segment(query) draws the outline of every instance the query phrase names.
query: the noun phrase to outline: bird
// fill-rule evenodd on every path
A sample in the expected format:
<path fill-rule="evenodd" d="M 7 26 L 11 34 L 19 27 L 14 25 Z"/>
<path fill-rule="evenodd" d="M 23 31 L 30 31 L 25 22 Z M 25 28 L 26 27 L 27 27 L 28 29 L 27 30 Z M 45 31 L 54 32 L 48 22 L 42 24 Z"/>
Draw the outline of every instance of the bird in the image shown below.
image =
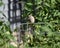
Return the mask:
<path fill-rule="evenodd" d="M 30 27 L 27 28 L 28 32 L 32 33 L 34 29 L 34 26 L 33 26 L 35 22 L 35 19 L 33 15 L 31 14 L 29 15 L 28 16 L 28 20 L 29 24 L 27 25 Z"/>
<path fill-rule="evenodd" d="M 31 13 L 28 17 L 28 18 L 30 22 L 31 23 L 35 23 L 35 20 L 34 15 L 33 17 Z"/>

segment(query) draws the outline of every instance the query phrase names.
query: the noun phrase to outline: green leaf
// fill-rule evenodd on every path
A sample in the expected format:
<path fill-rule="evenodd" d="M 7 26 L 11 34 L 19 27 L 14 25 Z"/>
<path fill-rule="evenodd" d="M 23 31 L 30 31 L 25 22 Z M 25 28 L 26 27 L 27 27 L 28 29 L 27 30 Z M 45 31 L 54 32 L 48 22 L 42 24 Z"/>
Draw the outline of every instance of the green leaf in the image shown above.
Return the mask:
<path fill-rule="evenodd" d="M 17 48 L 12 45 L 9 45 L 9 48 Z"/>
<path fill-rule="evenodd" d="M 34 4 L 31 3 L 25 3 L 30 6 Z"/>
<path fill-rule="evenodd" d="M 3 4 L 2 0 L 1 2 L 0 0 L 0 6 L 4 5 Z"/>
<path fill-rule="evenodd" d="M 51 6 L 47 3 L 44 4 L 48 7 L 49 7 Z"/>
<path fill-rule="evenodd" d="M 0 22 L 0 26 L 2 26 L 3 22 L 1 20 Z"/>
<path fill-rule="evenodd" d="M 38 6 L 37 5 L 36 10 L 42 8 L 43 10 L 43 7 L 42 6 Z"/>

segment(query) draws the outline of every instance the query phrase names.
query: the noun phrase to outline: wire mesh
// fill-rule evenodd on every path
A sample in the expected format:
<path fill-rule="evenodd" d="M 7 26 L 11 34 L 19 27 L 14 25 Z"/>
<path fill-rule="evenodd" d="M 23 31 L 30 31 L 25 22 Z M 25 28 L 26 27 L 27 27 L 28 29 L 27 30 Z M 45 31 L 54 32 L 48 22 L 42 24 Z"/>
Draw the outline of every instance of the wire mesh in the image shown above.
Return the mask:
<path fill-rule="evenodd" d="M 43 30 L 44 33 L 40 32 L 43 31 L 41 29 L 42 28 L 39 28 L 40 27 L 43 27 L 43 29 L 45 24 L 47 27 L 47 24 L 43 22 L 37 23 L 32 23 L 34 24 L 28 23 L 22 23 L 22 18 L 21 17 L 23 13 L 23 9 L 21 8 L 23 8 L 23 4 L 21 3 L 16 3 L 20 1 L 18 0 L 11 0 L 13 1 L 8 0 L 9 3 L 8 4 L 9 11 L 8 12 L 8 16 L 9 16 L 8 20 L 10 21 L 11 25 L 11 30 L 15 30 L 12 28 L 17 28 L 17 38 L 18 48 L 19 48 L 19 44 L 21 43 L 22 39 L 22 38 L 25 34 L 25 32 L 33 33 L 36 29 L 36 26 L 38 26 L 39 29 L 39 31 L 37 28 L 37 32 L 39 32 L 42 34 L 40 35 L 44 34 L 47 35 L 45 30 L 44 32 Z M 33 9 L 34 10 L 33 12 L 34 16 L 36 14 L 35 5 L 32 6 L 34 6 Z M 42 0 L 42 6 L 44 6 L 44 0 Z M 33 2 L 32 0 L 33 4 L 35 4 L 34 0 Z M 55 33 L 58 34 L 60 33 Z M 11 4 L 12 4 L 12 5 L 11 6 Z M 40 10 L 40 9 L 39 8 L 39 10 Z"/>

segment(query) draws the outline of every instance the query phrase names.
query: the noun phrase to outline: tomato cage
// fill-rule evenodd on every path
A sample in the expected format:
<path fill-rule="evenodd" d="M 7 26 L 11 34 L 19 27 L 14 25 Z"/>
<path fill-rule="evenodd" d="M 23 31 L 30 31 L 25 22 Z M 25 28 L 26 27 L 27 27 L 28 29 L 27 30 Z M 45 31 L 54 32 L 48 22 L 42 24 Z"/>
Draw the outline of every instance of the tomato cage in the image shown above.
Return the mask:
<path fill-rule="evenodd" d="M 24 43 L 24 39 L 26 34 L 28 36 L 32 34 L 36 33 L 36 34 L 39 34 L 40 33 L 41 35 L 43 34 L 43 36 L 46 36 L 47 34 L 46 31 L 42 31 L 41 29 L 43 28 L 40 28 L 43 27 L 45 25 L 45 23 L 41 22 L 40 23 L 33 23 L 32 25 L 31 23 L 22 23 L 20 24 L 20 27 L 17 27 L 16 37 L 17 36 L 17 45 L 18 45 L 18 48 L 19 48 L 19 45 Z M 41 32 L 42 31 L 42 32 Z"/>
<path fill-rule="evenodd" d="M 49 39 L 52 39 L 53 40 L 55 38 L 56 39 L 57 36 L 59 38 L 60 37 L 60 33 L 59 32 L 56 32 L 50 27 L 49 23 L 40 22 L 40 23 L 33 23 L 32 25 L 31 23 L 22 23 L 20 24 L 20 28 L 17 28 L 16 36 L 17 35 L 17 45 L 18 45 L 18 48 L 21 47 L 22 44 L 24 44 L 26 41 L 28 44 L 29 40 L 31 40 L 32 37 L 32 40 L 36 39 L 39 40 L 39 41 L 36 42 L 40 42 L 42 39 L 43 38 L 43 40 L 45 40 L 47 42 L 46 39 L 50 38 Z M 58 41 L 59 42 L 60 40 Z M 41 38 L 41 37 L 43 37 Z M 49 41 L 50 41 L 50 40 Z M 24 45 L 23 46 L 24 46 Z"/>
<path fill-rule="evenodd" d="M 50 25 L 49 21 L 47 20 L 47 22 L 45 22 L 43 21 L 43 22 L 39 22 L 38 24 L 36 20 L 36 23 L 24 23 L 25 20 L 22 19 L 22 16 L 24 12 L 23 9 L 24 9 L 24 2 L 22 2 L 20 3 L 21 0 L 8 0 L 8 19 L 10 21 L 10 27 L 13 33 L 14 37 L 16 37 L 16 41 L 15 42 L 17 42 L 17 46 L 18 46 L 18 48 L 19 48 L 19 45 L 25 42 L 24 41 L 28 41 L 28 40 L 25 40 L 26 38 L 25 38 L 25 35 L 30 36 L 32 33 L 33 37 L 37 37 L 35 39 L 37 39 L 37 38 L 40 39 L 40 37 L 45 38 L 43 40 L 46 41 L 46 38 L 48 39 L 48 37 L 51 38 L 54 40 L 54 38 L 56 37 L 56 35 L 60 37 L 59 35 L 60 34 L 59 31 L 57 32 L 56 29 L 54 29 L 54 27 L 52 28 L 53 25 Z M 41 10 L 39 7 L 41 7 L 41 6 L 38 7 L 39 8 L 39 10 L 35 10 L 35 7 L 36 5 L 34 5 L 35 3 L 34 3 L 34 0 L 32 1 L 33 2 L 33 7 L 32 7 L 33 11 L 32 12 L 33 13 L 33 16 L 36 14 L 36 11 L 38 11 Z M 46 5 L 43 6 L 44 3 L 44 0 L 41 1 L 41 4 L 38 5 L 42 5 L 43 8 L 44 8 L 44 9 L 41 9 L 44 10 L 45 8 L 43 7 Z M 40 19 L 45 17 L 46 20 L 46 18 L 43 13 L 43 16 L 42 15 Z M 50 9 L 50 12 L 49 13 L 51 13 L 51 8 L 49 8 Z M 48 19 L 52 16 L 49 14 L 50 15 Z M 47 15 L 45 10 L 46 17 L 48 14 Z M 46 4 L 47 6 L 46 7 L 49 6 L 49 5 Z M 58 40 L 58 43 L 60 40 Z M 16 31 L 13 30 L 15 29 Z M 31 5 L 31 4 L 30 4 Z M 41 13 L 41 12 L 40 12 Z M 44 12 L 43 12 L 44 13 Z M 42 19 L 43 20 L 43 19 Z M 53 37 L 54 37 L 54 38 Z M 21 47 L 20 48 L 21 48 Z"/>

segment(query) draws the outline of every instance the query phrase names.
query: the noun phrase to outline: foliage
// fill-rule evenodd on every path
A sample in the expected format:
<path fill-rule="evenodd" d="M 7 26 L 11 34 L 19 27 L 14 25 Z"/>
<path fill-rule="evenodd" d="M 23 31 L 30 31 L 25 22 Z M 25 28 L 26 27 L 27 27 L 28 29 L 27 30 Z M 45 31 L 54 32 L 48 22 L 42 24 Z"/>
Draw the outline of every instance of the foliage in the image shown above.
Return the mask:
<path fill-rule="evenodd" d="M 26 20 L 27 23 L 27 18 L 29 14 L 32 14 L 34 16 L 36 21 L 34 22 L 37 23 L 43 22 L 44 24 L 37 25 L 39 24 L 33 26 L 35 26 L 35 29 L 32 35 L 29 35 L 29 37 L 27 36 L 24 38 L 27 40 L 23 41 L 26 43 L 24 44 L 26 48 L 32 47 L 30 48 L 34 47 L 32 48 L 60 48 L 60 38 L 59 40 L 60 36 L 59 33 L 60 35 L 60 7 L 59 3 L 60 5 L 60 0 L 26 0 L 25 3 L 25 7 L 23 11 L 25 11 L 23 13 L 23 17 L 22 18 Z"/>
<path fill-rule="evenodd" d="M 9 48 L 11 39 L 13 39 L 12 32 L 10 31 L 9 25 L 5 24 L 6 23 L 0 20 L 0 46 L 1 48 Z M 7 23 L 7 22 L 6 22 Z"/>
<path fill-rule="evenodd" d="M 12 31 L 11 33 L 9 22 L 5 20 L 7 20 L 7 18 L 6 17 L 2 11 L 0 11 L 0 14 L 4 15 L 3 16 L 2 18 L 0 15 L 0 48 L 12 48 L 12 47 L 16 48 L 10 44 L 10 41 L 13 40 Z M 0 8 L 3 4 L 2 0 L 0 2 Z"/>
<path fill-rule="evenodd" d="M 2 0 L 0 0 L 0 6 L 4 5 L 3 4 Z"/>

